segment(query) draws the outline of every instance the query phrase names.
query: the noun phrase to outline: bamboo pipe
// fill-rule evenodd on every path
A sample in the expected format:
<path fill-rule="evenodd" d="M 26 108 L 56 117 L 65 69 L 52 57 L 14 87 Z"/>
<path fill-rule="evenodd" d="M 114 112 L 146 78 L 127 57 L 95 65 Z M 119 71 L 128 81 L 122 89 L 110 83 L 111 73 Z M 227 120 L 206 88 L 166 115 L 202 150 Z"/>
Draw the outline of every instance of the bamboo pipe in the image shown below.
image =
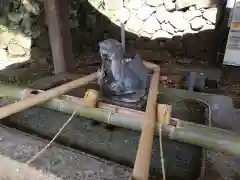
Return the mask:
<path fill-rule="evenodd" d="M 240 135 L 237 133 L 220 129 L 197 124 L 173 118 L 172 117 L 170 125 L 163 125 L 163 136 L 164 136 L 172 140 L 191 144 L 221 152 L 231 154 L 231 155 L 240 156 Z M 69 96 L 63 95 L 46 102 L 43 104 L 39 104 L 38 106 L 49 109 L 69 114 L 76 110 L 76 115 L 82 117 L 89 119 L 95 120 L 100 122 L 109 123 L 116 126 L 137 131 L 141 131 L 144 123 L 144 119 L 142 118 L 142 114 L 138 114 L 139 111 L 131 110 L 127 111 L 127 108 L 123 108 L 119 107 L 118 113 L 111 113 L 111 105 L 106 104 L 102 107 L 107 107 L 107 109 L 93 108 L 83 108 L 81 99 Z M 0 97 L 7 97 L 13 100 L 19 100 L 35 96 L 35 95 L 29 93 L 34 90 L 28 89 L 22 89 L 22 88 L 5 85 L 0 84 Z M 155 135 L 158 136 L 159 135 L 158 130 L 159 127 L 158 124 L 155 130 Z M 109 113 L 111 115 L 109 118 Z"/>
<path fill-rule="evenodd" d="M 15 100 L 20 100 L 25 99 L 29 97 L 33 97 L 34 95 L 39 94 L 44 92 L 46 91 L 33 89 L 27 88 L 22 88 L 5 85 L 0 84 L 0 89 L 1 89 L 0 93 L 0 97 L 7 97 L 12 98 Z M 144 113 L 144 112 L 136 110 L 123 107 L 121 107 L 114 105 L 101 102 L 97 102 L 96 108 L 97 107 L 100 109 L 110 112 L 121 113 L 119 114 L 135 116 L 141 118 Z M 80 98 L 72 96 L 66 95 L 61 95 L 60 97 L 54 98 L 53 97 L 53 101 L 55 99 L 63 102 L 67 102 L 76 106 L 81 107 L 79 108 L 84 108 L 84 98 Z"/>
<path fill-rule="evenodd" d="M 34 106 L 45 102 L 52 99 L 53 98 L 63 94 L 78 87 L 85 85 L 97 79 L 97 72 L 94 73 L 89 75 L 70 82 L 51 89 L 42 93 L 38 94 L 37 95 L 30 98 L 27 98 L 23 100 L 8 105 L 1 108 L 0 109 L 0 119 L 2 119 L 9 116 L 29 108 Z"/>
<path fill-rule="evenodd" d="M 148 97 L 146 109 L 146 111 L 144 115 L 144 123 L 143 125 L 138 148 L 135 162 L 131 179 L 138 180 L 148 180 L 149 174 L 149 170 L 151 158 L 152 150 L 152 144 L 154 133 L 156 121 L 156 109 L 158 92 L 159 78 L 160 74 L 160 70 L 156 70 L 153 75 L 151 80 Z"/>

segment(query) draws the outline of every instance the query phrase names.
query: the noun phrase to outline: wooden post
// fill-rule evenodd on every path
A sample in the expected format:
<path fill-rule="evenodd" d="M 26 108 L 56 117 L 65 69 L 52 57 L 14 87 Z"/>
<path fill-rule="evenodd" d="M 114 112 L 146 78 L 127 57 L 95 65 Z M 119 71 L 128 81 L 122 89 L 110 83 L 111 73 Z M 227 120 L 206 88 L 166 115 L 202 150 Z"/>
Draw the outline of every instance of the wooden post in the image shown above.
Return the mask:
<path fill-rule="evenodd" d="M 67 0 L 44 0 L 44 5 L 46 13 L 46 21 L 47 19 L 49 37 L 51 46 L 54 69 L 55 74 L 63 72 L 74 72 L 75 70 L 74 59 L 72 49 L 72 41 L 70 28 L 70 24 L 68 14 L 68 6 L 69 1 Z"/>
<path fill-rule="evenodd" d="M 157 102 L 158 90 L 160 71 L 159 69 L 155 69 L 155 71 L 152 77 L 151 83 L 150 85 L 147 104 L 146 109 L 146 111 L 144 115 L 144 125 L 143 125 L 138 148 L 135 162 L 133 172 L 131 178 L 131 180 L 148 180 L 149 174 L 149 170 L 152 152 L 152 145 L 153 137 L 155 129 L 155 125 L 157 117 Z"/>

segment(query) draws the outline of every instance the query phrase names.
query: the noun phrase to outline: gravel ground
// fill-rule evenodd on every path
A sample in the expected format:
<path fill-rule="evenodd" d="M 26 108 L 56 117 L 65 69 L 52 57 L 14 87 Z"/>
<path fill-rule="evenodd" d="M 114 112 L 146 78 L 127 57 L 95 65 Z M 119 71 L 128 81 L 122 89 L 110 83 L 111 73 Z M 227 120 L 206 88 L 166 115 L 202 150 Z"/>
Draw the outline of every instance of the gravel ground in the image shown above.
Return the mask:
<path fill-rule="evenodd" d="M 0 162 L 0 180 L 11 180 L 40 180 L 44 179 L 51 180 L 75 180 L 73 179 L 80 180 L 90 179 L 97 180 L 114 180 L 127 179 L 131 171 L 127 168 L 113 163 L 90 155 L 54 144 L 29 166 L 26 166 L 24 163 L 28 160 L 45 146 L 47 142 L 42 139 L 32 136 L 26 134 L 13 129 L 2 126 L 0 126 Z"/>
<path fill-rule="evenodd" d="M 128 179 L 130 173 L 130 169 L 98 158 L 90 155 L 54 144 L 32 164 L 28 166 L 24 163 L 32 157 L 36 153 L 45 146 L 47 142 L 44 140 L 18 131 L 4 126 L 0 126 L 0 170 L 0 180 L 66 180 L 70 180 L 74 179 L 81 180 L 89 179 L 98 180 L 113 180 Z M 207 170 L 204 180 L 240 180 L 240 158 L 211 151 L 208 151 L 207 162 L 206 166 Z"/>

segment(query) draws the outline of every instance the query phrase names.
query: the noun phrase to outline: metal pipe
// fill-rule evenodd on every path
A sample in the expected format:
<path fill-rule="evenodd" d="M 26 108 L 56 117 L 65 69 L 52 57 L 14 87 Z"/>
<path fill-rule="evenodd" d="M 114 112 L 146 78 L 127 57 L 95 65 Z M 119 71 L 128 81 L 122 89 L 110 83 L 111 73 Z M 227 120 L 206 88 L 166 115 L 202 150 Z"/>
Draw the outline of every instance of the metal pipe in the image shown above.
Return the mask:
<path fill-rule="evenodd" d="M 171 125 L 163 125 L 163 135 L 169 139 L 191 144 L 230 154 L 237 156 L 240 156 L 240 134 L 220 129 L 197 124 L 193 123 L 172 118 Z M 98 108 L 85 108 L 81 105 L 83 104 L 82 99 L 64 95 L 48 101 L 43 104 L 38 104 L 39 107 L 41 107 L 57 111 L 64 113 L 71 114 L 75 110 L 77 111 L 76 115 L 82 117 L 89 119 L 95 120 L 100 122 L 109 123 L 116 126 L 137 131 L 141 131 L 144 123 L 143 113 L 138 111 L 132 110 L 128 110 L 127 108 L 117 107 L 117 109 L 117 113 L 113 111 L 116 107 L 111 105 L 105 104 L 100 105 L 102 109 Z M 30 98 L 37 95 L 31 94 L 31 92 L 45 92 L 39 90 L 27 89 L 0 84 L 0 97 L 8 98 L 14 100 L 20 100 Z M 158 136 L 158 125 L 155 130 L 155 135 Z"/>
<path fill-rule="evenodd" d="M 146 109 L 146 111 L 144 115 L 144 123 L 143 125 L 138 148 L 135 162 L 131 179 L 142 180 L 148 180 L 149 174 L 149 170 L 151 158 L 152 150 L 152 145 L 155 127 L 157 115 L 156 117 L 156 110 L 157 102 L 158 90 L 159 82 L 160 70 L 156 70 L 153 75 L 151 81 L 148 95 L 148 99 Z"/>
<path fill-rule="evenodd" d="M 45 102 L 52 99 L 53 98 L 63 94 L 78 87 L 85 85 L 97 79 L 97 73 L 93 73 L 93 74 L 86 76 L 70 82 L 51 89 L 42 93 L 36 95 L 36 96 L 28 98 L 22 100 L 6 106 L 0 108 L 0 119 L 2 119 L 9 116 L 29 108 Z"/>
<path fill-rule="evenodd" d="M 121 23 L 121 41 L 123 48 L 125 54 L 126 51 L 125 38 L 125 28 L 124 23 Z"/>

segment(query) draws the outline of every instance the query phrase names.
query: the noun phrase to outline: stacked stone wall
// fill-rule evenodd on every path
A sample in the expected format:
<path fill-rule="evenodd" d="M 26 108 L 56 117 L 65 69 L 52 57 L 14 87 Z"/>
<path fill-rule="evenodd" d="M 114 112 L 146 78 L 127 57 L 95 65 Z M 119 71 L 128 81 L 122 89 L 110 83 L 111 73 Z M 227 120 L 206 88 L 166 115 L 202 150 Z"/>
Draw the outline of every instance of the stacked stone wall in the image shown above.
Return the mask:
<path fill-rule="evenodd" d="M 69 13 L 70 23 L 72 31 L 72 36 L 74 51 L 75 53 L 96 52 L 98 42 L 106 38 L 111 38 L 120 39 L 120 24 L 124 23 L 126 32 L 126 42 L 128 46 L 133 46 L 140 51 L 143 56 L 149 60 L 165 60 L 168 53 L 179 56 L 189 57 L 195 59 L 209 59 L 214 52 L 215 38 L 214 30 L 216 25 L 219 6 L 220 3 L 207 0 L 111 0 L 70 0 Z M 50 51 L 49 39 L 44 14 L 43 2 L 39 0 L 2 0 L 0 6 L 0 69 L 17 62 L 23 62 L 28 60 L 32 60 L 45 63 Z"/>

